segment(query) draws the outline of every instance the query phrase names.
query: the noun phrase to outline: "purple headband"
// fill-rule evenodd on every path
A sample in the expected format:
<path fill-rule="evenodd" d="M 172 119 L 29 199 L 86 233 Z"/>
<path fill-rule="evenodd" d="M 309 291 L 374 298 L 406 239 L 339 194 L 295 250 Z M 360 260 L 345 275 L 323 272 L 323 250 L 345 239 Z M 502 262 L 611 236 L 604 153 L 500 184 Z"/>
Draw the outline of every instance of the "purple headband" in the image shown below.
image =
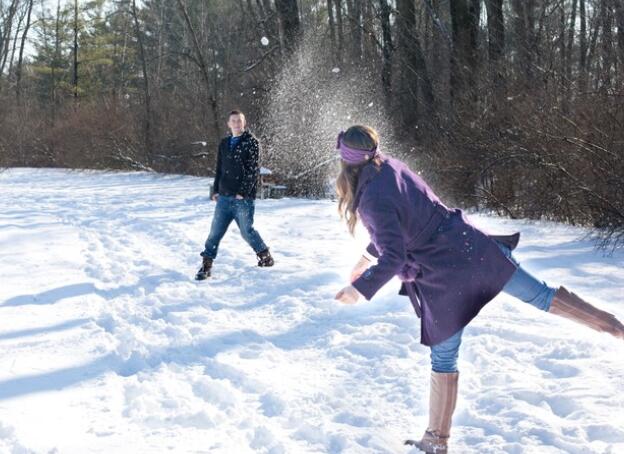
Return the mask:
<path fill-rule="evenodd" d="M 341 158 L 348 164 L 360 164 L 369 160 L 376 156 L 377 152 L 377 146 L 370 150 L 364 150 L 348 147 L 343 141 L 344 131 L 341 131 L 338 136 L 337 141 L 337 149 L 339 150 Z"/>

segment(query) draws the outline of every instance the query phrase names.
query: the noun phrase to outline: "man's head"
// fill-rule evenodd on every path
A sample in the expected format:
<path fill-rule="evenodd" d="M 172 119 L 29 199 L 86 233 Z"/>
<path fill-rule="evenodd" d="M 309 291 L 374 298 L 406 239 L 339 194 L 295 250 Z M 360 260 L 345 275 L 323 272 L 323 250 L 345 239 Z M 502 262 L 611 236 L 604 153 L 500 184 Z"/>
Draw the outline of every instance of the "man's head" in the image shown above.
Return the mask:
<path fill-rule="evenodd" d="M 228 120 L 227 124 L 232 134 L 232 135 L 236 136 L 241 135 L 245 128 L 246 124 L 245 115 L 241 111 L 237 110 L 232 110 L 228 116 Z"/>

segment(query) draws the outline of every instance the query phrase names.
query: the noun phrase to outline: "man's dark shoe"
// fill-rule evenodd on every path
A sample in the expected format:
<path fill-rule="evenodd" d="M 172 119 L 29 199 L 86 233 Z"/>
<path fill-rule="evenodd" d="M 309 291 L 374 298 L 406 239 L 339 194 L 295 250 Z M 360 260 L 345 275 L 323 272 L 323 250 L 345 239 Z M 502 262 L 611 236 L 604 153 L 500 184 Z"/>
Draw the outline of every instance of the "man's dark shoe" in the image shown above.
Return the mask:
<path fill-rule="evenodd" d="M 204 280 L 211 276 L 211 271 L 213 263 L 213 259 L 205 257 L 203 257 L 203 262 L 202 266 L 197 273 L 195 277 L 195 279 L 199 281 Z"/>
<path fill-rule="evenodd" d="M 258 253 L 257 252 L 258 262 L 258 266 L 261 267 L 270 267 L 274 265 L 274 260 L 269 251 L 269 249 L 267 249 Z"/>

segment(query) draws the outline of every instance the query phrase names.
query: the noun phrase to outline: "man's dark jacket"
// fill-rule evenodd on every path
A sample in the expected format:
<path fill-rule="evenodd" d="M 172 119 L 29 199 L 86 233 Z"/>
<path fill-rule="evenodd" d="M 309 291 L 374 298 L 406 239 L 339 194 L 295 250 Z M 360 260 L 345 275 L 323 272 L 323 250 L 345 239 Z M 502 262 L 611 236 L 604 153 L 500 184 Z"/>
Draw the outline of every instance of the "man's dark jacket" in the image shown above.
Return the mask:
<path fill-rule="evenodd" d="M 224 138 L 220 143 L 218 148 L 216 174 L 215 175 L 213 193 L 226 196 L 233 196 L 240 195 L 246 198 L 255 199 L 256 195 L 260 171 L 259 164 L 260 145 L 256 137 L 248 131 L 244 131 L 238 144 L 232 149 L 230 149 L 230 136 Z"/>

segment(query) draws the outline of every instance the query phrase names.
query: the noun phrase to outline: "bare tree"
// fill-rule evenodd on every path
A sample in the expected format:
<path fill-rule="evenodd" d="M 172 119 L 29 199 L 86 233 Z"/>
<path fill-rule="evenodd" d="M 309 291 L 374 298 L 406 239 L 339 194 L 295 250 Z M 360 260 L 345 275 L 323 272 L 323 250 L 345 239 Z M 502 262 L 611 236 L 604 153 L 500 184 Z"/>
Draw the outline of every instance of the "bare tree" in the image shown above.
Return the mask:
<path fill-rule="evenodd" d="M 512 18 L 511 19 L 514 45 L 518 57 L 517 61 L 518 75 L 527 87 L 531 86 L 533 78 L 533 58 L 534 56 L 532 43 L 534 0 L 511 0 Z"/>
<path fill-rule="evenodd" d="M 397 59 L 404 68 L 401 74 L 400 84 L 401 102 L 404 114 L 403 125 L 413 132 L 417 132 L 418 124 L 420 119 L 419 115 L 420 93 L 421 92 L 424 105 L 427 124 L 433 118 L 434 110 L 434 97 L 432 84 L 416 26 L 416 14 L 415 5 L 412 0 L 397 0 L 397 15 L 396 22 L 398 38 L 397 43 Z"/>
<path fill-rule="evenodd" d="M 579 10 L 580 14 L 579 58 L 579 87 L 582 94 L 587 90 L 587 48 L 587 28 L 586 5 L 585 0 L 580 0 Z"/>
<path fill-rule="evenodd" d="M 283 39 L 283 44 L 288 54 L 292 53 L 296 47 L 302 35 L 301 25 L 299 15 L 299 10 L 297 0 L 275 0 L 275 5 L 281 24 Z"/>
<path fill-rule="evenodd" d="M 505 94 L 505 77 L 504 70 L 505 30 L 503 11 L 503 0 L 486 0 L 488 39 L 488 50 L 490 79 L 491 83 L 494 88 L 494 104 L 496 108 L 500 107 L 500 103 Z"/>
<path fill-rule="evenodd" d="M 139 56 L 143 78 L 144 101 L 145 107 L 144 130 L 144 140 L 146 159 L 147 163 L 151 162 L 152 146 L 151 128 L 152 120 L 151 97 L 149 79 L 145 51 L 144 40 L 139 21 L 136 5 L 136 0 L 131 0 L 130 8 L 130 12 L 132 16 L 134 25 L 134 30 L 139 49 Z"/>
<path fill-rule="evenodd" d="M 390 15 L 391 11 L 390 6 L 387 0 L 379 0 L 380 12 L 380 19 L 382 32 L 383 46 L 382 52 L 383 54 L 382 73 L 381 77 L 383 90 L 387 106 L 391 100 L 392 80 L 392 64 L 393 44 L 390 20 Z"/>
<path fill-rule="evenodd" d="M 616 16 L 617 30 L 619 62 L 618 69 L 618 73 L 620 76 L 620 84 L 624 84 L 624 6 L 621 1 L 614 1 L 614 4 Z"/>
<path fill-rule="evenodd" d="M 474 78 L 477 70 L 477 47 L 478 23 L 480 12 L 480 0 L 456 0 L 451 2 L 452 38 L 453 45 L 451 57 L 451 96 L 453 100 L 460 98 L 469 99 L 473 97 Z"/>
<path fill-rule="evenodd" d="M 602 29 L 601 44 L 602 42 L 601 51 L 602 49 L 601 60 L 602 65 L 601 72 L 601 88 L 608 89 L 612 86 L 612 79 L 611 74 L 614 54 L 613 51 L 613 31 L 612 27 L 613 21 L 612 7 L 611 0 L 602 0 L 601 5 L 600 14 Z"/>
<path fill-rule="evenodd" d="M 14 21 L 20 0 L 12 0 L 8 8 L 6 15 L 3 15 L 0 32 L 0 77 L 4 72 L 9 53 L 10 45 L 13 32 Z"/>
<path fill-rule="evenodd" d="M 195 52 L 195 56 L 193 60 L 199 67 L 205 85 L 206 95 L 213 114 L 213 123 L 215 134 L 219 129 L 218 122 L 219 116 L 216 93 L 216 87 L 212 87 L 211 79 L 209 73 L 207 62 L 199 42 L 198 35 L 192 23 L 184 0 L 177 0 L 178 5 L 183 16 L 188 31 L 190 35 L 193 48 Z"/>
<path fill-rule="evenodd" d="M 78 69 L 78 49 L 79 17 L 78 0 L 74 0 L 74 12 L 73 35 L 74 39 L 73 48 L 73 89 L 74 97 L 77 101 L 78 97 L 78 82 L 79 78 Z"/>
<path fill-rule="evenodd" d="M 27 15 L 26 23 L 25 28 L 22 34 L 19 53 L 16 71 L 16 96 L 18 104 L 20 103 L 21 91 L 22 74 L 23 62 L 24 50 L 27 38 L 31 25 L 31 19 L 34 0 L 29 0 L 28 4 Z"/>

